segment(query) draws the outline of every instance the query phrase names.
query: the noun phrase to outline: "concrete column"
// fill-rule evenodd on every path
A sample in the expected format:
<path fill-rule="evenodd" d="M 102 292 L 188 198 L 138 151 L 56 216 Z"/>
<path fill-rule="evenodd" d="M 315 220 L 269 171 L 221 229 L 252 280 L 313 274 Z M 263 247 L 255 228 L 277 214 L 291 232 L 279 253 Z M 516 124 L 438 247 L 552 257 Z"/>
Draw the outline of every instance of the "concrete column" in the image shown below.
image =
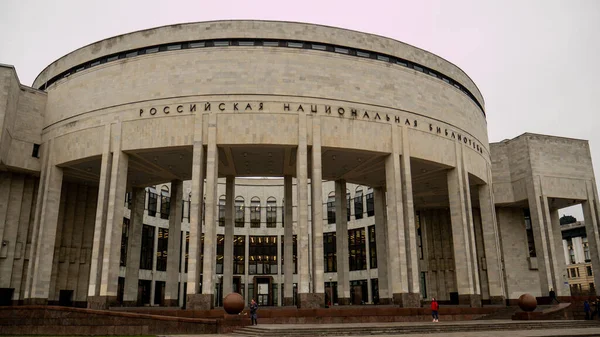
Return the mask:
<path fill-rule="evenodd" d="M 389 288 L 390 283 L 388 269 L 388 251 L 387 228 L 385 218 L 386 207 L 385 204 L 385 193 L 382 187 L 373 187 L 374 199 L 374 208 L 376 240 L 377 262 L 378 285 L 379 291 L 379 304 L 391 304 L 391 298 Z"/>
<path fill-rule="evenodd" d="M 88 290 L 88 299 L 92 299 L 100 295 L 101 274 L 103 265 L 104 242 L 106 229 L 105 225 L 107 212 L 111 173 L 112 162 L 111 143 L 111 123 L 105 126 L 103 141 L 103 150 L 101 162 L 101 168 L 99 180 L 99 186 L 96 211 L 90 269 L 90 274 Z"/>
<path fill-rule="evenodd" d="M 153 253 L 152 270 L 151 290 L 150 297 L 150 304 L 151 306 L 155 304 L 156 284 L 157 259 L 158 239 L 159 228 L 158 226 L 154 226 L 154 236 L 153 249 L 154 255 Z"/>
<path fill-rule="evenodd" d="M 495 213 L 493 200 L 492 202 L 493 195 L 489 184 L 478 186 L 480 212 L 481 216 L 482 232 L 484 246 L 488 285 L 490 300 L 491 304 L 503 304 L 506 298 L 504 293 L 502 267 L 501 262 L 501 255 L 498 254 L 498 248 L 499 244 L 498 237 L 498 230 L 494 214 Z"/>
<path fill-rule="evenodd" d="M 541 195 L 538 177 L 534 176 L 532 179 L 528 179 L 527 183 L 527 192 L 530 215 L 534 239 L 539 276 L 539 283 L 542 296 L 548 296 L 551 288 L 555 288 L 553 282 L 551 260 L 550 252 L 548 252 L 547 225 L 544 219 L 544 206 L 542 203 L 542 195 Z"/>
<path fill-rule="evenodd" d="M 137 302 L 139 277 L 139 272 L 141 249 L 141 239 L 142 235 L 145 194 L 145 190 L 142 188 L 133 188 L 132 193 L 132 202 L 131 211 L 129 232 L 127 252 L 126 270 L 123 301 L 125 306 L 136 306 Z"/>
<path fill-rule="evenodd" d="M 321 130 L 320 117 L 313 115 L 312 122 L 313 126 L 312 135 L 313 139 L 312 154 L 312 165 L 311 182 L 312 196 L 311 200 L 312 218 L 311 222 L 312 226 L 312 245 L 313 249 L 312 254 L 313 301 L 324 305 L 325 301 L 324 274 L 323 234 L 323 217 L 322 213 L 323 209 L 322 194 L 321 139 Z"/>
<path fill-rule="evenodd" d="M 344 180 L 335 180 L 335 187 L 336 225 L 336 249 L 337 271 L 337 279 L 338 303 L 341 305 L 349 305 L 351 300 L 350 297 L 349 274 L 348 234 L 347 210 L 346 183 Z"/>
<path fill-rule="evenodd" d="M 59 299 L 60 290 L 68 290 L 67 285 L 70 249 L 72 242 L 73 229 L 75 221 L 75 213 L 77 206 L 77 201 L 80 196 L 77 192 L 77 185 L 73 183 L 65 183 L 62 194 L 66 196 L 65 202 L 61 205 L 62 209 L 59 213 L 59 221 L 56 244 L 55 251 L 56 258 L 54 260 L 53 274 L 50 295 L 50 299 L 55 300 Z M 52 290 L 54 288 L 54 295 Z"/>
<path fill-rule="evenodd" d="M 226 200 L 224 238 L 224 243 L 223 280 L 222 278 L 223 286 L 223 291 L 221 295 L 223 298 L 232 292 L 233 292 L 233 245 L 234 233 L 235 193 L 235 176 L 226 176 Z"/>
<path fill-rule="evenodd" d="M 214 280 L 216 261 L 216 248 L 217 240 L 216 229 L 218 216 L 217 211 L 217 206 L 218 198 L 217 194 L 218 182 L 218 165 L 219 161 L 218 156 L 217 141 L 217 121 L 216 114 L 211 114 L 209 118 L 208 129 L 207 160 L 206 187 L 206 205 L 204 247 L 203 274 L 202 283 L 203 306 L 195 308 L 211 309 L 214 307 L 215 299 L 215 280 Z"/>
<path fill-rule="evenodd" d="M 51 139 L 47 144 L 48 149 L 44 151 L 43 156 L 44 163 L 40 181 L 32 242 L 29 260 L 28 275 L 25 297 L 27 303 L 32 304 L 46 304 L 48 300 L 50 289 L 50 281 L 51 277 L 58 222 L 59 204 L 61 197 L 63 174 L 62 169 L 54 165 L 53 152 L 53 142 Z"/>
<path fill-rule="evenodd" d="M 309 240 L 310 242 L 308 223 L 308 183 L 307 144 L 307 116 L 303 113 L 298 114 L 298 145 L 296 163 L 297 187 L 297 206 L 297 217 L 298 231 L 297 235 L 298 257 L 298 306 L 301 308 L 310 308 L 319 307 L 321 303 L 314 303 L 310 290 L 310 285 L 311 281 L 309 263 L 310 256 L 309 253 Z"/>
<path fill-rule="evenodd" d="M 20 216 L 21 216 L 24 198 L 25 182 L 25 176 L 3 172 L 0 177 L 9 176 L 10 193 L 7 195 L 2 195 L 1 198 L 7 197 L 0 202 L 6 207 L 4 215 L 1 220 L 4 226 L 3 236 L 0 228 L 0 240 L 5 246 L 0 248 L 6 250 L 6 257 L 0 259 L 0 288 L 11 288 L 11 276 L 13 273 L 13 262 L 15 261 L 17 236 Z"/>
<path fill-rule="evenodd" d="M 555 273 L 556 295 L 559 296 L 570 296 L 570 289 L 568 282 L 566 267 L 566 262 L 563 250 L 562 238 L 562 234 L 560 226 L 560 218 L 558 209 L 550 211 L 551 226 L 553 230 L 552 235 L 552 242 L 554 246 L 554 252 L 553 259 L 557 269 L 553 272 Z"/>
<path fill-rule="evenodd" d="M 293 306 L 293 275 L 294 271 L 293 258 L 293 204 L 292 181 L 292 177 L 287 174 L 284 178 L 284 207 L 283 211 L 285 215 L 284 218 L 284 276 L 284 299 L 283 304 L 286 306 Z"/>
<path fill-rule="evenodd" d="M 167 277 L 165 287 L 165 306 L 178 306 L 179 303 L 178 298 L 180 275 L 179 268 L 179 262 L 181 254 L 180 248 L 181 247 L 181 227 L 182 211 L 183 189 L 183 182 L 180 180 L 173 180 L 171 183 L 170 208 L 169 213 L 169 229 L 167 257 Z"/>
<path fill-rule="evenodd" d="M 389 289 L 391 292 L 391 297 L 394 304 L 404 306 L 409 304 L 404 302 L 410 299 L 406 296 L 409 292 L 407 262 L 403 249 L 406 247 L 406 241 L 404 227 L 404 219 L 402 191 L 403 191 L 400 158 L 401 146 L 401 142 L 399 129 L 395 126 L 391 126 L 390 133 L 392 140 L 392 147 L 390 155 L 386 158 L 385 165 L 386 176 L 387 208 L 387 233 L 389 242 L 388 249 L 388 257 Z"/>
<path fill-rule="evenodd" d="M 197 112 L 194 116 L 194 132 L 193 147 L 192 170 L 192 181 L 191 185 L 192 193 L 190 204 L 190 229 L 188 261 L 188 277 L 186 297 L 186 308 L 193 309 L 202 308 L 202 297 L 199 291 L 199 287 L 201 280 L 201 276 L 200 272 L 203 261 L 200 259 L 203 248 L 201 244 L 202 230 L 203 203 L 204 191 L 204 151 L 202 134 L 203 124 L 202 120 L 203 114 Z"/>
<path fill-rule="evenodd" d="M 106 223 L 106 229 L 103 250 L 102 270 L 99 299 L 90 299 L 90 306 L 97 308 L 106 308 L 116 303 L 120 260 L 120 251 L 124 210 L 124 201 L 127 181 L 128 157 L 125 153 L 121 151 L 121 123 L 113 125 L 113 133 L 112 137 L 113 147 L 113 157 L 111 170 L 110 185 L 107 208 Z"/>
<path fill-rule="evenodd" d="M 457 143 L 455 146 L 457 162 L 457 167 L 448 171 L 447 177 L 453 244 L 455 269 L 455 273 L 457 285 L 457 290 L 459 294 L 459 303 L 464 304 L 468 304 L 474 307 L 481 306 L 481 297 L 479 287 L 479 277 L 478 273 L 476 248 L 474 240 L 474 233 L 472 213 L 470 198 L 470 191 L 468 179 L 468 174 L 464 166 L 463 149 L 461 144 Z"/>
<path fill-rule="evenodd" d="M 187 281 L 185 269 L 186 242 L 187 231 L 183 231 L 181 238 L 182 242 L 181 249 L 179 253 L 179 257 L 181 262 L 180 272 L 179 293 L 180 295 L 178 299 L 178 306 L 183 308 L 185 305 L 185 296 L 184 298 L 185 290 L 185 282 Z"/>
<path fill-rule="evenodd" d="M 600 236 L 600 232 L 598 227 L 600 223 L 600 219 L 598 207 L 597 191 L 594 187 L 593 182 L 590 181 L 586 182 L 587 198 L 582 204 L 582 207 L 584 215 L 584 220 L 588 241 L 593 272 L 594 282 L 597 296 L 600 293 Z"/>
<path fill-rule="evenodd" d="M 24 273 L 25 249 L 27 241 L 28 230 L 30 229 L 31 217 L 33 214 L 33 203 L 36 198 L 37 188 L 35 181 L 33 177 L 26 177 L 25 182 L 22 207 L 18 227 L 18 231 L 16 241 L 15 253 L 11 281 L 11 288 L 14 288 L 13 298 L 13 302 L 23 298 L 23 288 L 25 281 L 22 279 L 25 273 Z"/>
<path fill-rule="evenodd" d="M 480 306 L 481 298 L 481 291 L 480 286 L 478 261 L 476 244 L 475 241 L 475 235 L 473 215 L 471 200 L 470 182 L 468 173 L 466 160 L 463 153 L 461 144 L 462 169 L 461 174 L 463 175 L 462 186 L 464 193 L 465 212 L 467 223 L 466 229 L 467 233 L 466 240 L 468 240 L 468 254 L 469 258 L 468 260 L 474 292 L 478 302 L 477 306 Z M 474 305 L 473 299 L 470 305 Z"/>
<path fill-rule="evenodd" d="M 402 179 L 402 193 L 404 234 L 406 239 L 405 250 L 407 269 L 408 292 L 403 300 L 403 306 L 408 307 L 421 307 L 421 301 L 419 271 L 419 263 L 417 254 L 416 239 L 416 235 L 415 214 L 413 201 L 412 178 L 410 160 L 409 132 L 407 127 L 403 126 L 400 130 L 402 131 L 402 154 L 400 162 Z"/>

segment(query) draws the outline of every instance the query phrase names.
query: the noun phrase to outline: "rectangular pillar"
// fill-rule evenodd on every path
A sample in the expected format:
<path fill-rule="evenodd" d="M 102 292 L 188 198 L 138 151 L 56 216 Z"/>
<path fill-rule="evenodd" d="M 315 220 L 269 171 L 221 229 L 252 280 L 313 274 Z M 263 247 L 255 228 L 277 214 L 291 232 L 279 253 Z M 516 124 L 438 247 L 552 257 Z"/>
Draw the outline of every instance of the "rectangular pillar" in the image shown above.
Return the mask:
<path fill-rule="evenodd" d="M 301 308 L 312 308 L 317 305 L 313 302 L 310 293 L 310 288 L 311 280 L 309 264 L 310 257 L 309 252 L 309 243 L 310 241 L 308 223 L 308 185 L 307 140 L 307 117 L 305 113 L 298 114 L 298 143 L 296 163 L 297 189 L 297 219 L 298 229 L 297 237 L 298 257 L 298 306 Z"/>
<path fill-rule="evenodd" d="M 550 211 L 550 223 L 552 227 L 552 237 L 554 248 L 553 260 L 556 266 L 554 273 L 556 287 L 555 291 L 557 296 L 570 296 L 570 289 L 568 282 L 566 266 L 566 262 L 563 250 L 563 245 L 562 234 L 560 226 L 560 218 L 558 209 L 554 209 Z"/>
<path fill-rule="evenodd" d="M 219 162 L 218 155 L 218 151 L 216 142 L 217 138 L 217 121 L 216 114 L 211 114 L 209 117 L 207 153 L 206 187 L 205 224 L 203 272 L 202 285 L 203 304 L 202 308 L 207 309 L 213 309 L 215 301 L 215 287 L 216 247 L 217 241 L 216 228 L 218 216 L 217 210 L 218 166 Z"/>
<path fill-rule="evenodd" d="M 138 293 L 139 272 L 141 249 L 141 242 L 143 223 L 143 217 L 145 205 L 145 189 L 137 187 L 132 189 L 132 201 L 130 220 L 127 254 L 125 282 L 124 287 L 123 301 L 125 306 L 136 306 Z"/>
<path fill-rule="evenodd" d="M 165 287 L 165 306 L 179 306 L 178 298 L 180 277 L 179 262 L 181 254 L 180 247 L 185 247 L 181 245 L 181 221 L 182 217 L 183 183 L 181 180 L 172 180 L 171 185 L 169 220 L 169 224 L 167 256 L 167 277 Z"/>
<path fill-rule="evenodd" d="M 98 195 L 97 202 L 92 249 L 90 269 L 90 274 L 88 290 L 88 300 L 96 297 L 100 295 L 100 288 L 103 262 L 104 244 L 106 228 L 105 226 L 106 222 L 112 163 L 111 143 L 111 134 L 112 124 L 107 124 L 105 127 L 103 141 L 103 153 L 102 153 Z"/>
<path fill-rule="evenodd" d="M 336 249 L 337 271 L 337 279 L 338 303 L 341 305 L 349 305 L 351 300 L 350 297 L 349 274 L 348 232 L 346 185 L 345 180 L 336 180 L 335 183 L 336 231 Z"/>
<path fill-rule="evenodd" d="M 585 225 L 588 241 L 593 273 L 595 289 L 598 296 L 600 292 L 600 231 L 598 227 L 600 223 L 597 194 L 592 181 L 588 181 L 586 184 L 587 199 L 582 204 Z"/>
<path fill-rule="evenodd" d="M 53 142 L 51 139 L 47 145 L 48 149 L 44 153 L 43 159 L 45 164 L 41 173 L 43 177 L 40 181 L 34 229 L 29 261 L 28 272 L 28 277 L 26 285 L 26 301 L 30 304 L 46 304 L 48 300 L 50 289 L 50 282 L 53 263 L 58 221 L 59 205 L 61 198 L 63 175 L 62 169 L 54 165 L 53 154 Z"/>
<path fill-rule="evenodd" d="M 112 142 L 114 146 L 107 208 L 105 237 L 104 241 L 103 252 L 102 269 L 99 299 L 90 298 L 89 302 L 92 308 L 105 309 L 112 305 L 116 304 L 120 261 L 120 251 L 124 210 L 125 193 L 127 181 L 128 161 L 128 155 L 121 151 L 121 124 L 115 124 L 113 128 Z"/>
<path fill-rule="evenodd" d="M 534 240 L 536 251 L 536 256 L 538 268 L 540 289 L 542 296 L 549 296 L 549 292 L 551 288 L 556 288 L 553 282 L 550 251 L 548 251 L 547 226 L 544 214 L 542 200 L 538 177 L 534 176 L 532 179 L 528 179 L 527 184 L 527 192 L 531 223 L 534 236 Z"/>
<path fill-rule="evenodd" d="M 402 131 L 402 154 L 400 162 L 402 179 L 402 187 L 403 224 L 403 228 L 406 241 L 404 254 L 406 258 L 407 270 L 408 293 L 404 295 L 403 304 L 404 307 L 421 307 L 420 281 L 419 264 L 417 253 L 415 216 L 413 200 L 412 182 L 412 178 L 410 162 L 410 148 L 408 132 L 408 128 L 404 125 L 400 130 Z"/>
<path fill-rule="evenodd" d="M 387 217 L 388 253 L 389 290 L 391 291 L 391 297 L 394 304 L 404 306 L 408 304 L 404 300 L 408 300 L 407 295 L 409 291 L 407 261 L 404 249 L 407 244 L 404 227 L 404 214 L 403 189 L 400 158 L 402 148 L 399 128 L 395 126 L 391 126 L 390 131 L 390 136 L 392 139 L 392 146 L 390 154 L 385 161 L 387 205 L 386 213 Z"/>
<path fill-rule="evenodd" d="M 312 214 L 312 248 L 313 246 L 312 257 L 313 297 L 312 301 L 316 304 L 321 303 L 324 305 L 325 301 L 324 274 L 323 234 L 323 217 L 322 213 L 323 209 L 322 194 L 321 139 L 321 124 L 320 117 L 312 114 L 312 133 L 313 143 L 311 152 L 312 156 L 311 188 L 312 192 L 311 204 Z"/>
<path fill-rule="evenodd" d="M 464 192 L 462 186 L 462 176 L 460 173 L 460 168 L 455 168 L 448 171 L 447 177 L 448 183 L 448 190 L 451 218 L 452 236 L 455 266 L 456 284 L 459 295 L 459 303 L 473 305 L 472 300 L 477 301 L 474 297 L 475 292 L 472 275 L 473 267 L 470 262 L 470 253 L 467 218 Z"/>
<path fill-rule="evenodd" d="M 203 249 L 201 242 L 202 234 L 202 230 L 204 187 L 204 163 L 203 126 L 202 113 L 195 113 L 194 118 L 193 154 L 192 163 L 192 173 L 190 209 L 190 221 L 189 244 L 186 301 L 186 308 L 194 309 L 203 307 L 202 303 L 204 302 L 200 293 L 201 272 L 203 262 L 201 259 L 201 253 Z"/>
<path fill-rule="evenodd" d="M 284 300 L 283 302 L 285 306 L 293 306 L 293 275 L 294 271 L 293 254 L 293 208 L 292 177 L 287 174 L 284 178 L 284 205 L 283 209 L 284 215 L 284 262 Z"/>
<path fill-rule="evenodd" d="M 387 228 L 385 220 L 386 205 L 385 204 L 385 193 L 382 186 L 373 188 L 374 198 L 375 225 L 376 241 L 377 263 L 378 286 L 379 292 L 379 304 L 391 304 L 391 298 L 389 288 L 390 281 L 389 278 L 390 273 L 388 271 L 388 250 L 387 246 L 389 243 L 387 237 Z"/>
<path fill-rule="evenodd" d="M 501 260 L 501 255 L 497 253 L 499 245 L 497 224 L 495 218 L 494 204 L 492 200 L 493 194 L 489 184 L 485 184 L 478 187 L 479 197 L 479 203 L 481 218 L 483 243 L 484 243 L 485 258 L 490 302 L 493 304 L 501 304 L 505 303 L 505 296 L 503 284 L 503 278 Z"/>
<path fill-rule="evenodd" d="M 235 177 L 230 175 L 226 177 L 225 227 L 224 230 L 224 244 L 223 277 L 222 281 L 223 283 L 223 290 L 221 295 L 224 297 L 233 292 L 233 245 L 234 233 L 235 193 Z"/>

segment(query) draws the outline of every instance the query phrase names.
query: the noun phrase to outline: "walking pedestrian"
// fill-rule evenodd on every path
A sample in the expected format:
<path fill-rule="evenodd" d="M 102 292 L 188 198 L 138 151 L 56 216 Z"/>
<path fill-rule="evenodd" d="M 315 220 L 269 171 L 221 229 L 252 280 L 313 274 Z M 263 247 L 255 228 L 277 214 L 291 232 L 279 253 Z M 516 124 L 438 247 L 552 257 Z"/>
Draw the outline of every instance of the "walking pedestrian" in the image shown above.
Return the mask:
<path fill-rule="evenodd" d="M 560 303 L 556 296 L 556 294 L 552 287 L 549 292 L 549 296 L 551 299 L 551 305 L 555 300 L 558 304 Z"/>
<path fill-rule="evenodd" d="M 588 301 L 586 300 L 585 299 L 584 304 L 585 320 L 590 320 L 590 305 Z"/>
<path fill-rule="evenodd" d="M 253 298 L 250 305 L 250 310 L 252 325 L 257 325 L 257 315 L 258 305 Z"/>
<path fill-rule="evenodd" d="M 432 298 L 431 306 L 432 316 L 433 319 L 432 322 L 439 322 L 438 309 L 439 311 L 439 305 L 435 298 Z"/>

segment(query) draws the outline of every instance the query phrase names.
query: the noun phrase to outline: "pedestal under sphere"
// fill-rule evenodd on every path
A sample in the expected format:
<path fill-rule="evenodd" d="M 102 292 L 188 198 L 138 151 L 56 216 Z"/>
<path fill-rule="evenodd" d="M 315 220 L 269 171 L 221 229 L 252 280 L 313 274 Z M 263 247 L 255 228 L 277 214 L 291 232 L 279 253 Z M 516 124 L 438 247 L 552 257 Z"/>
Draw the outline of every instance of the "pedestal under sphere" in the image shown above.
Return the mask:
<path fill-rule="evenodd" d="M 243 311 L 244 307 L 244 300 L 242 296 L 238 293 L 233 292 L 229 294 L 224 298 L 223 305 L 224 310 L 229 314 L 235 315 L 238 314 Z"/>

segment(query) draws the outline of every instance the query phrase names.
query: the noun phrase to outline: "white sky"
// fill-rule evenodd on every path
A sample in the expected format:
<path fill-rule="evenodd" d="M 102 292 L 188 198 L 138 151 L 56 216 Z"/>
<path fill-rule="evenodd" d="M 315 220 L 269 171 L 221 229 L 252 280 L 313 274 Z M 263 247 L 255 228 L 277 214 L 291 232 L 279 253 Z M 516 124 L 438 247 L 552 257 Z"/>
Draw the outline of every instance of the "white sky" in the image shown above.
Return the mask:
<path fill-rule="evenodd" d="M 284 0 L 274 1 L 244 0 L 196 1 L 125 1 L 105 0 L 101 1 L 65 0 L 44 1 L 22 0 L 1 0 L 0 5 L 0 63 L 14 65 L 22 84 L 29 85 L 43 68 L 68 52 L 101 39 L 128 32 L 174 23 L 229 19 L 263 19 L 317 23 L 372 33 L 396 39 L 435 53 L 461 67 L 477 84 L 485 99 L 490 143 L 531 132 L 589 140 L 595 167 L 600 167 L 600 136 L 597 98 L 600 93 L 600 1 L 566 0 L 502 0 L 402 1 L 398 0 L 362 1 L 320 1 L 306 0 L 293 3 Z M 581 208 L 562 210 L 582 220 Z"/>

